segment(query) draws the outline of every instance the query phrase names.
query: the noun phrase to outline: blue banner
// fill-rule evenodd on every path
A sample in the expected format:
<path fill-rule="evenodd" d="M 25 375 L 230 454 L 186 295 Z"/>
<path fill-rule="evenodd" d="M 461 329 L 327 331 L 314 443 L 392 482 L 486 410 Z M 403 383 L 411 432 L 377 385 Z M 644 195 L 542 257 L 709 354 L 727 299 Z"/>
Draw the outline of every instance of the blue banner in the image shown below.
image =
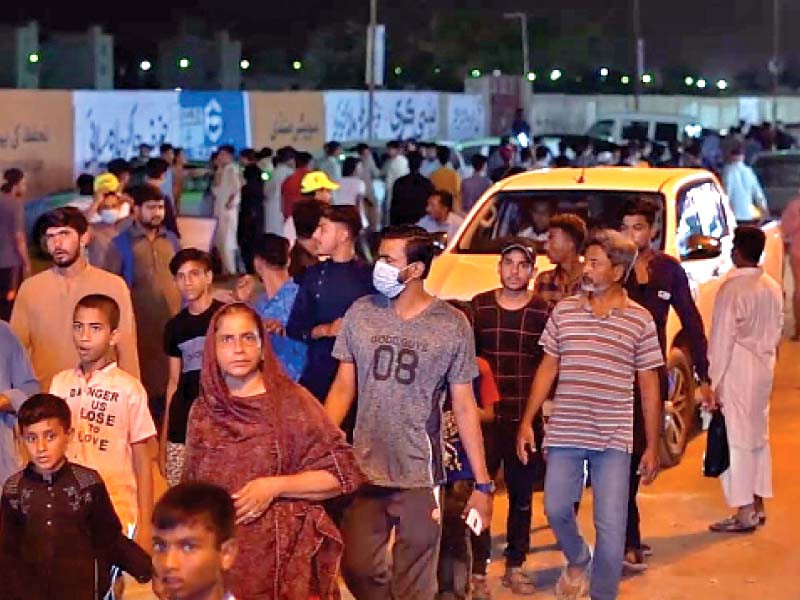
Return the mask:
<path fill-rule="evenodd" d="M 185 150 L 188 160 L 207 160 L 213 151 L 223 145 L 229 144 L 234 146 L 237 151 L 244 147 L 250 147 L 249 118 L 245 94 L 237 91 L 181 91 L 179 95 L 181 118 L 181 145 Z"/>

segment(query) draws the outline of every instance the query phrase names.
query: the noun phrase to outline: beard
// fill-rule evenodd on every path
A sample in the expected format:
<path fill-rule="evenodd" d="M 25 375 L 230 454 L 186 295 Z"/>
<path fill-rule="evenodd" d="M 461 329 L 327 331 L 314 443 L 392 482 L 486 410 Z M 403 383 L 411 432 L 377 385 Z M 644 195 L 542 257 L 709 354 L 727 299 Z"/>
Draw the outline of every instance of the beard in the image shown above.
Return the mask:
<path fill-rule="evenodd" d="M 154 230 L 159 228 L 163 223 L 165 219 L 157 219 L 159 220 L 140 221 L 140 223 L 145 229 Z"/>
<path fill-rule="evenodd" d="M 81 254 L 80 248 L 75 254 L 59 258 L 54 253 L 53 260 L 56 265 L 61 268 L 67 268 L 73 265 L 79 258 Z"/>
<path fill-rule="evenodd" d="M 588 278 L 585 277 L 581 279 L 581 287 L 582 291 L 589 293 L 594 293 L 603 292 L 607 290 L 610 286 L 610 284 L 599 284 Z"/>

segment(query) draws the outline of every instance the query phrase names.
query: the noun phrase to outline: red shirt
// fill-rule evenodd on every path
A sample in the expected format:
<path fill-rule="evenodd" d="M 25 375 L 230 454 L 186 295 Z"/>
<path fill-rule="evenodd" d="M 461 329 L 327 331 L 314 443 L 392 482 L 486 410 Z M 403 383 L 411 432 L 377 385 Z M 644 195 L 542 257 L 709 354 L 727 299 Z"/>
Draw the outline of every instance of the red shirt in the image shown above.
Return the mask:
<path fill-rule="evenodd" d="M 286 219 L 292 215 L 294 204 L 304 198 L 300 191 L 301 187 L 301 182 L 304 176 L 312 170 L 307 167 L 295 169 L 293 174 L 286 178 L 282 184 L 281 189 L 282 210 Z"/>

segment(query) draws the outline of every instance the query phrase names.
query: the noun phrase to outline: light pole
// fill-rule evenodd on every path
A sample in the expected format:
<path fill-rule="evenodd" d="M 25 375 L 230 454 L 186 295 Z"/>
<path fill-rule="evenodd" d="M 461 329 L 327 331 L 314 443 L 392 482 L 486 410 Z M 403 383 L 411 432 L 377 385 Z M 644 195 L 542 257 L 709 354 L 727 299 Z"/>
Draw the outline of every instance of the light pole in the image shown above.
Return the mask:
<path fill-rule="evenodd" d="M 780 15 L 780 0 L 773 0 L 773 46 L 772 57 L 768 64 L 772 77 L 773 111 L 773 121 L 777 121 L 779 78 L 782 67 L 780 55 L 780 25 L 779 21 Z"/>
<path fill-rule="evenodd" d="M 370 19 L 367 49 L 368 55 L 367 59 L 368 69 L 368 75 L 367 79 L 368 89 L 368 127 L 369 138 L 370 142 L 374 136 L 374 127 L 373 123 L 374 109 L 375 76 L 376 42 L 377 12 L 377 0 L 370 0 Z"/>
<path fill-rule="evenodd" d="M 644 74 L 645 60 L 645 45 L 641 30 L 640 0 L 633 0 L 633 30 L 635 41 L 635 54 L 636 76 L 634 80 L 634 99 L 636 112 L 640 109 L 640 98 L 642 79 Z"/>
<path fill-rule="evenodd" d="M 529 47 L 527 21 L 527 14 L 523 12 L 512 12 L 503 14 L 505 19 L 520 19 L 523 62 L 523 70 L 522 74 L 525 78 L 530 71 L 529 56 Z"/>

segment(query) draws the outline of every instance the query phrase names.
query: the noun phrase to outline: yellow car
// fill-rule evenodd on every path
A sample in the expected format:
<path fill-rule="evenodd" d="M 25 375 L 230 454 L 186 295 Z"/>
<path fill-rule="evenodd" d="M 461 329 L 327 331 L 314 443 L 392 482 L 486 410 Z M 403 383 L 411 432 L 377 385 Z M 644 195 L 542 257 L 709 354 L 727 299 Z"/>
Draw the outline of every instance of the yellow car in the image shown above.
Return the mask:
<path fill-rule="evenodd" d="M 537 248 L 537 272 L 553 268 L 545 255 L 546 223 L 542 223 L 542 214 L 576 213 L 585 220 L 590 230 L 606 227 L 618 228 L 624 205 L 633 198 L 644 197 L 654 200 L 661 207 L 653 247 L 679 259 L 687 274 L 694 297 L 708 334 L 715 295 L 722 275 L 732 267 L 730 254 L 736 221 L 720 182 L 712 172 L 695 169 L 653 169 L 603 167 L 586 169 L 569 168 L 526 172 L 499 182 L 487 191 L 468 214 L 461 228 L 433 264 L 426 286 L 430 292 L 442 298 L 468 300 L 476 294 L 500 286 L 497 268 L 500 249 L 509 238 L 516 236 L 529 237 Z M 677 316 L 671 311 L 667 331 L 667 357 L 671 395 L 666 407 L 662 459 L 667 464 L 678 463 L 695 424 L 694 379 L 688 347 Z M 782 285 L 783 243 L 778 223 L 768 223 L 764 227 L 768 239 L 763 261 L 766 272 Z"/>

